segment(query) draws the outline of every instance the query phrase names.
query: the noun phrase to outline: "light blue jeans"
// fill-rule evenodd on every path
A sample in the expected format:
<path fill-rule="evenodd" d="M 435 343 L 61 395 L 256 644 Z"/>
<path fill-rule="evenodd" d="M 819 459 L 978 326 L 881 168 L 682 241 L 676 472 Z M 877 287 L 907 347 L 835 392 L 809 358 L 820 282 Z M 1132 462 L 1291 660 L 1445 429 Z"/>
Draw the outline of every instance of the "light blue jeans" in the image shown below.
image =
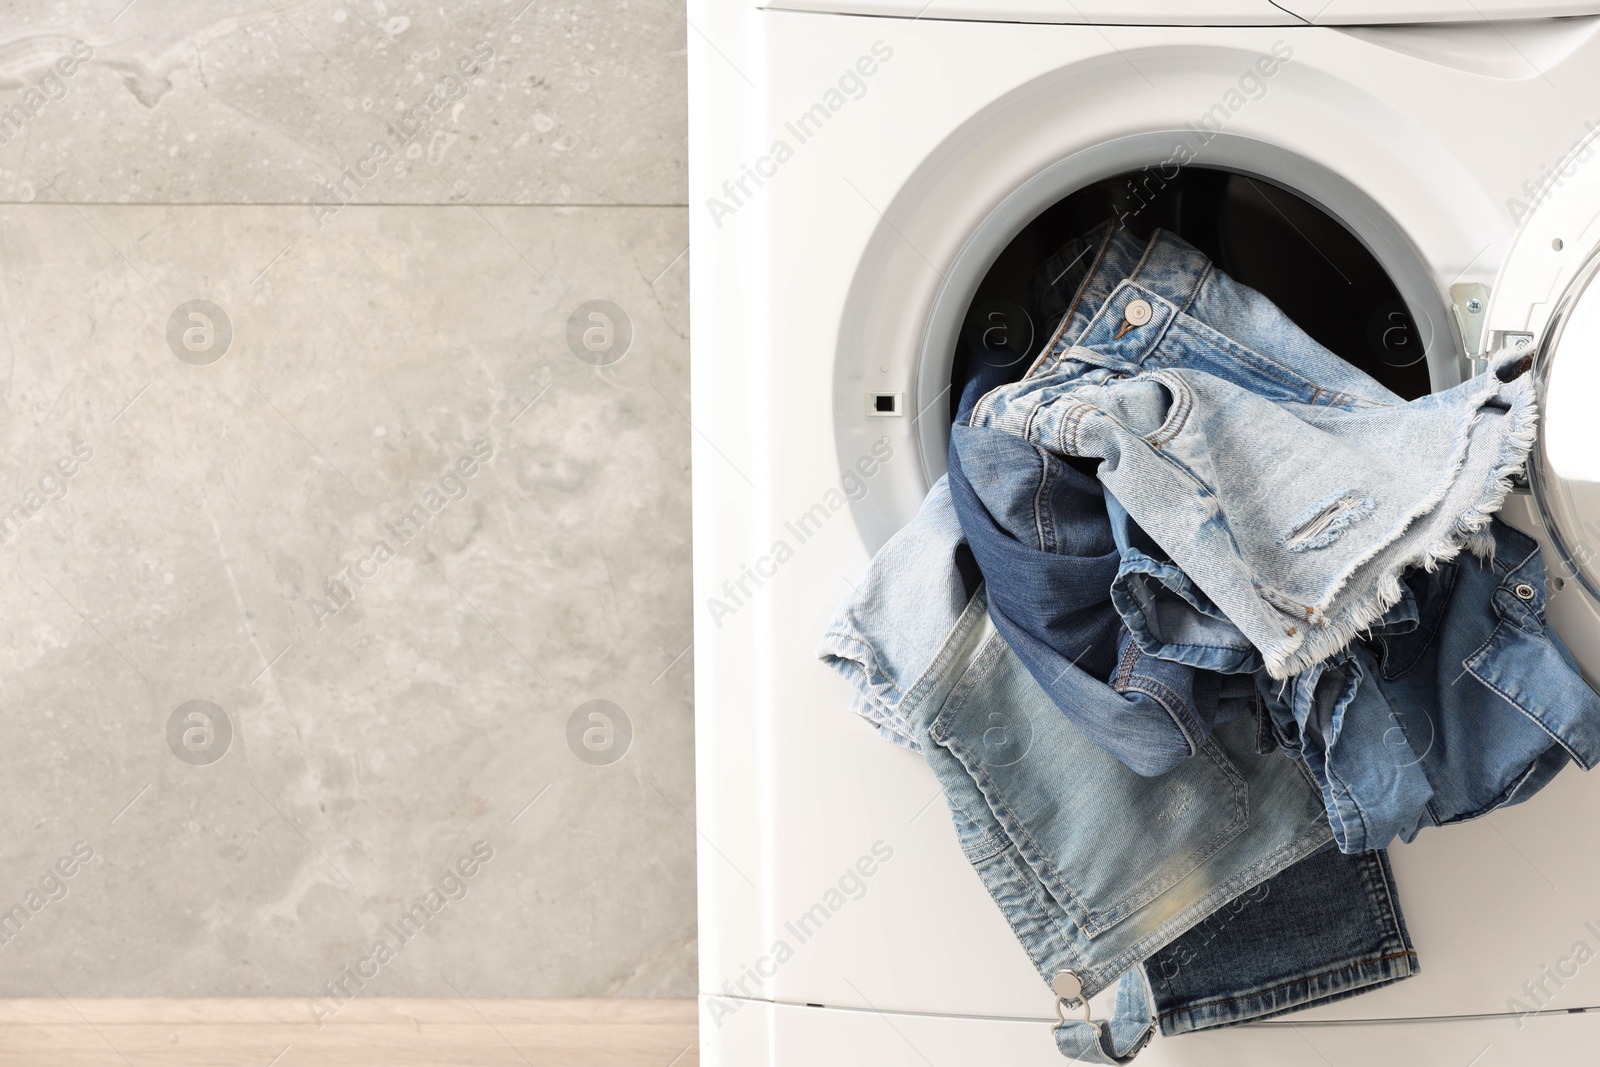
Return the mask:
<path fill-rule="evenodd" d="M 1138 776 L 1067 720 L 995 630 L 981 585 L 967 588 L 973 574 L 946 484 L 940 480 L 915 519 L 887 544 L 830 626 L 819 655 L 851 683 L 858 711 L 891 740 L 919 750 L 943 788 L 961 846 L 1046 982 L 1078 993 L 1062 999 L 1069 1013 L 1055 1031 L 1060 1051 L 1085 1063 L 1126 1063 L 1154 1033 L 1155 1018 L 1141 963 L 1229 904 L 1332 842 L 1319 792 L 1299 761 L 1257 751 L 1256 724 L 1247 716 L 1218 726 L 1196 755 L 1157 779 Z M 1381 985 L 1413 973 L 1416 965 L 1380 859 L 1351 870 L 1368 872 L 1323 900 L 1329 922 L 1315 922 L 1320 940 L 1300 930 L 1304 911 L 1261 913 L 1280 935 L 1271 960 L 1251 958 L 1242 969 L 1254 975 L 1267 964 L 1283 984 L 1268 997 L 1232 984 L 1227 934 L 1183 949 L 1184 978 L 1167 966 L 1159 976 L 1183 1011 L 1165 1024 L 1181 1029 L 1264 1016 Z M 1117 1010 L 1108 1021 L 1079 1017 L 1084 1000 L 1119 980 Z M 1257 930 L 1241 920 L 1227 929 Z M 1104 685 L 1083 675 L 1082 686 Z"/>
<path fill-rule="evenodd" d="M 1262 296 L 1215 270 L 1203 255 L 1171 234 L 1157 232 L 1134 267 L 1076 332 L 1070 324 L 1090 306 L 1080 299 L 1055 342 L 1022 381 L 999 387 L 979 400 L 970 423 L 1001 429 L 1061 455 L 1098 459 L 1100 481 L 1262 655 L 1271 676 L 1284 679 L 1338 652 L 1402 598 L 1401 575 L 1410 566 L 1433 567 L 1466 547 L 1482 557 L 1493 551 L 1485 530 L 1536 436 L 1536 410 L 1525 360 L 1504 362 L 1457 388 L 1406 403 L 1310 339 Z M 1115 277 L 1103 266 L 1096 279 Z"/>

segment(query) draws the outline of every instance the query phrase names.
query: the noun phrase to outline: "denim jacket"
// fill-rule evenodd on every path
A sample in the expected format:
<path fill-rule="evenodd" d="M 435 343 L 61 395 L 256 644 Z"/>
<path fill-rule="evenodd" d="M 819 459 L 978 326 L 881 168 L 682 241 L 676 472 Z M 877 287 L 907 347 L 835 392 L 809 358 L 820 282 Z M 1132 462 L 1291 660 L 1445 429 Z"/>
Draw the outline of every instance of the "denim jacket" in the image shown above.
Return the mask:
<path fill-rule="evenodd" d="M 1280 743 L 1304 760 L 1320 785 L 1339 849 L 1352 853 L 1414 839 L 1420 828 L 1467 820 L 1530 798 L 1571 761 L 1588 770 L 1600 757 L 1600 701 L 1544 618 L 1545 574 L 1536 541 L 1495 518 L 1489 529 L 1495 547 L 1489 560 L 1461 556 L 1430 572 L 1414 571 L 1406 576 L 1411 610 L 1392 613 L 1364 639 L 1281 685 L 1257 678 Z"/>

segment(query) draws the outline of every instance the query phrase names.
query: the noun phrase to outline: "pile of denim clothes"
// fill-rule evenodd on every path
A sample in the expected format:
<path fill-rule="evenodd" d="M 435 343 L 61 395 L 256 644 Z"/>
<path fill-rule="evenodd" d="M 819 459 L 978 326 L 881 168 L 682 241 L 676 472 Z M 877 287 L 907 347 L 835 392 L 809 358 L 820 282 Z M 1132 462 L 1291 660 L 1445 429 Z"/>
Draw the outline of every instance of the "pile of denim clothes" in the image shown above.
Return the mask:
<path fill-rule="evenodd" d="M 1407 402 L 1319 345 L 1261 295 L 1229 278 L 1179 237 L 1159 231 L 1146 241 L 1108 223 L 1069 243 L 1039 269 L 1032 298 L 1058 328 L 1027 370 L 968 352 L 947 466 L 916 518 L 885 545 L 828 630 L 820 655 L 854 685 L 857 710 L 890 741 L 919 751 L 941 783 L 965 853 L 1058 1001 L 1057 1047 L 1083 1063 L 1127 1063 L 1150 1039 L 1270 1017 L 1378 988 L 1418 972 L 1384 846 L 1527 799 L 1572 761 L 1587 770 L 1600 756 L 1600 701 L 1544 618 L 1545 574 L 1536 542 L 1495 517 L 1535 438 L 1537 416 L 1528 360 L 1505 359 L 1459 387 Z M 1094 1020 L 1088 999 L 1116 983 L 1114 1012 Z"/>

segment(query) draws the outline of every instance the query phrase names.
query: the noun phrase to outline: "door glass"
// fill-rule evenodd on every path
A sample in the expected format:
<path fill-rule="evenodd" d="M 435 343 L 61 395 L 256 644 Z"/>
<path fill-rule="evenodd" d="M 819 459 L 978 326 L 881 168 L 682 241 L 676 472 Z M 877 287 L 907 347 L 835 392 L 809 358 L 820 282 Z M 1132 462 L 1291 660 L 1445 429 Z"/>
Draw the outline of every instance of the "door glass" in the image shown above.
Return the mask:
<path fill-rule="evenodd" d="M 1600 396 L 1600 284 L 1594 280 L 1600 269 L 1600 258 L 1591 255 L 1558 305 L 1537 358 L 1536 372 L 1543 415 L 1539 442 L 1530 461 L 1529 479 L 1540 511 L 1557 549 L 1557 558 L 1547 560 L 1547 573 L 1552 584 L 1576 580 L 1600 601 L 1600 417 L 1591 401 Z"/>

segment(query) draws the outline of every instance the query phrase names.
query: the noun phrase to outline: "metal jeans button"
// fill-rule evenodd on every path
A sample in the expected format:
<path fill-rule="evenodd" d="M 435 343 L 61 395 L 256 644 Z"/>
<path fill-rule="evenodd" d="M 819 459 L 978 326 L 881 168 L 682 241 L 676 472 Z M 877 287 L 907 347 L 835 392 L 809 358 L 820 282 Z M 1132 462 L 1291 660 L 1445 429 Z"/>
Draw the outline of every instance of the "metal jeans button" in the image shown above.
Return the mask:
<path fill-rule="evenodd" d="M 1533 586 L 1523 583 L 1515 586 L 1514 591 L 1515 595 L 1520 599 L 1527 601 L 1534 599 L 1536 591 Z"/>
<path fill-rule="evenodd" d="M 1068 1001 L 1077 1001 L 1081 996 L 1083 987 L 1081 979 L 1072 971 L 1064 969 L 1056 973 L 1050 984 L 1052 991 L 1059 997 Z"/>

